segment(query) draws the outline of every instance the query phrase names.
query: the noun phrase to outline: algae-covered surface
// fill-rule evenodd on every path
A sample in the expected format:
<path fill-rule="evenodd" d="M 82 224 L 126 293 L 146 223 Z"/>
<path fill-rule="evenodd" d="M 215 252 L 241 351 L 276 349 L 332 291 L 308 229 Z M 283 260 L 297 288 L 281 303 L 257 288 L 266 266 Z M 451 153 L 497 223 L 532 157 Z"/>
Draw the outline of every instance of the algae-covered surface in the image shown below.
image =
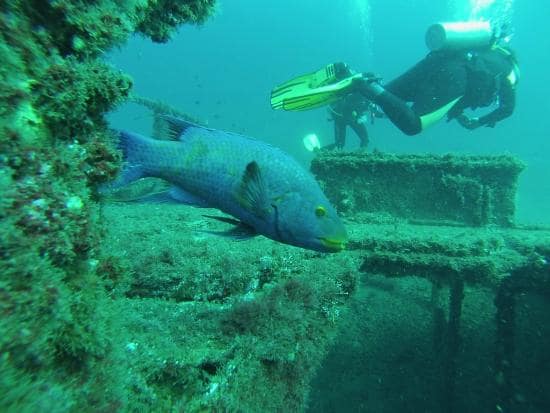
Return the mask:
<path fill-rule="evenodd" d="M 510 155 L 470 156 L 419 154 L 397 154 L 354 152 L 349 153 L 322 151 L 312 161 L 312 170 L 320 181 L 326 185 L 327 195 L 343 212 L 351 215 L 364 212 L 384 212 L 404 218 L 423 220 L 452 221 L 473 226 L 493 224 L 501 226 L 513 226 L 515 218 L 517 183 L 520 174 L 525 167 L 522 161 Z"/>
<path fill-rule="evenodd" d="M 356 254 L 325 255 L 279 244 L 267 239 L 237 242 L 204 232 L 222 230 L 224 225 L 205 218 L 202 214 L 216 212 L 178 205 L 108 204 L 102 208 L 106 229 L 103 265 L 97 272 L 108 281 L 113 315 L 118 320 L 117 347 L 129 364 L 121 369 L 131 368 L 141 393 L 149 395 L 149 406 L 189 410 L 250 411 L 299 411 L 305 405 L 309 381 L 321 362 L 333 337 L 344 306 L 355 290 L 358 262 Z"/>
<path fill-rule="evenodd" d="M 545 351 L 547 302 L 550 291 L 547 258 L 550 252 L 550 231 L 542 229 L 471 228 L 467 227 L 412 225 L 404 220 L 373 214 L 346 221 L 351 238 L 346 253 L 327 255 L 289 247 L 264 238 L 243 241 L 221 238 L 209 232 L 225 230 L 225 225 L 204 216 L 217 212 L 172 204 L 106 203 L 101 209 L 106 231 L 100 271 L 111 297 L 111 315 L 117 322 L 117 352 L 139 385 L 142 406 L 195 410 L 268 411 L 331 411 L 399 411 L 410 406 L 426 411 L 467 410 L 479 405 L 485 412 L 500 404 L 519 409 L 532 403 L 547 404 L 545 384 L 531 380 Z M 514 296 L 516 317 L 509 319 L 506 313 L 509 303 L 499 303 L 499 295 Z M 539 331 L 537 339 L 521 326 L 524 318 Z M 512 331 L 503 330 L 496 319 L 513 325 Z M 511 379 L 514 388 L 503 389 Z M 497 354 L 501 345 L 505 354 Z"/>
<path fill-rule="evenodd" d="M 348 305 L 349 310 L 339 324 L 339 335 L 312 384 L 309 412 L 362 411 L 392 412 L 401 411 L 514 411 L 545 412 L 549 407 L 547 348 L 549 344 L 548 318 L 550 290 L 550 230 L 542 228 L 512 229 L 493 227 L 482 229 L 442 225 L 432 226 L 407 224 L 407 220 L 367 213 L 362 220 L 350 223 L 350 249 L 360 251 L 362 272 L 356 293 Z"/>

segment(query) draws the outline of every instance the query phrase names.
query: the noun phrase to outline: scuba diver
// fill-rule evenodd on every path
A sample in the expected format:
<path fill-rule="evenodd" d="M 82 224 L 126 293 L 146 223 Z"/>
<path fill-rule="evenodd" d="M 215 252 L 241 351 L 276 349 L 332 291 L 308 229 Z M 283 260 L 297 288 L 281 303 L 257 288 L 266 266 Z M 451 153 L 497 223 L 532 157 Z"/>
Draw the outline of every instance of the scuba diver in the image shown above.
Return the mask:
<path fill-rule="evenodd" d="M 309 83 L 307 87 L 298 87 L 290 81 L 274 89 L 271 101 L 272 107 L 288 110 L 302 110 L 321 106 L 340 99 L 343 94 L 360 93 L 367 99 L 378 105 L 387 117 L 406 135 L 416 135 L 447 115 L 448 121 L 455 119 L 466 129 L 475 129 L 480 126 L 493 126 L 513 113 L 515 105 L 515 90 L 519 77 L 519 68 L 513 52 L 507 47 L 497 44 L 504 36 L 495 34 L 488 22 L 456 22 L 436 24 L 430 27 L 426 35 L 426 41 L 431 51 L 425 58 L 404 74 L 384 85 L 371 74 L 354 74 L 334 84 L 319 83 Z M 496 109 L 481 117 L 469 117 L 463 112 L 468 108 L 474 110 L 480 107 L 487 107 L 496 104 Z M 307 75 L 293 80 L 306 81 Z M 308 79 L 319 80 L 319 70 L 316 77 Z"/>
<path fill-rule="evenodd" d="M 365 150 L 369 142 L 369 138 L 366 124 L 369 117 L 372 123 L 374 116 L 380 116 L 376 110 L 376 106 L 362 94 L 357 92 L 352 92 L 343 96 L 329 105 L 329 114 L 334 124 L 334 143 L 323 147 L 322 150 L 343 149 L 345 145 L 347 128 L 349 126 L 355 133 L 360 141 L 360 148 Z M 336 82 L 353 75 L 351 69 L 343 62 L 334 63 L 335 77 Z"/>

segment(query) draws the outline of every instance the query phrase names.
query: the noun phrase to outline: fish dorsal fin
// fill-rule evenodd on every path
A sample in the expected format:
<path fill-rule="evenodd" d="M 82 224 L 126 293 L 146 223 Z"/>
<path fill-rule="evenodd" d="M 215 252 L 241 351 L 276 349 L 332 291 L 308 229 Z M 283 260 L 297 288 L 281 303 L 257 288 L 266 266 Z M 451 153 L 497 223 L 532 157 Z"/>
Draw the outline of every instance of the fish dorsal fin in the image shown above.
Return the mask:
<path fill-rule="evenodd" d="M 269 200 L 267 194 L 267 189 L 260 168 L 256 161 L 253 161 L 247 164 L 237 191 L 236 197 L 238 202 L 246 209 L 256 215 L 261 217 L 266 216 L 269 212 Z"/>
<path fill-rule="evenodd" d="M 160 118 L 166 122 L 167 126 L 167 136 L 170 140 L 179 141 L 185 139 L 186 134 L 188 134 L 191 130 L 196 128 L 201 129 L 206 129 L 201 126 L 183 119 L 168 115 L 160 115 Z"/>

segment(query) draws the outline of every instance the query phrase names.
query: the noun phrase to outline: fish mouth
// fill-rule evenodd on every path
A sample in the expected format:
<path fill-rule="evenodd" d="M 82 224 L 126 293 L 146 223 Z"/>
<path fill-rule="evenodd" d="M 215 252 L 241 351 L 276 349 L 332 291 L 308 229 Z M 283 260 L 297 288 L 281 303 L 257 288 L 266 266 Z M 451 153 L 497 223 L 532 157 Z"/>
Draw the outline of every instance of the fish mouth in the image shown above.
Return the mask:
<path fill-rule="evenodd" d="M 323 246 L 324 247 L 330 252 L 337 252 L 341 251 L 346 248 L 345 247 L 345 246 L 347 239 L 338 238 L 334 238 L 320 237 L 319 240 Z"/>

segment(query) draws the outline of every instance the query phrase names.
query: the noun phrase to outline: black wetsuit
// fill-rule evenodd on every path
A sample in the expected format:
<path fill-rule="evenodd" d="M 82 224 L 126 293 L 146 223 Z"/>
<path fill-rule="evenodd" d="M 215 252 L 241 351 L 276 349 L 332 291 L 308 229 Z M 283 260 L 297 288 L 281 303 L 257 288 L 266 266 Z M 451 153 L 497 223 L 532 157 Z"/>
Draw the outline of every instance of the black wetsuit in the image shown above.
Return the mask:
<path fill-rule="evenodd" d="M 370 102 L 366 100 L 364 96 L 358 93 L 350 93 L 331 105 L 329 111 L 334 122 L 334 131 L 335 143 L 326 148 L 332 149 L 334 147 L 341 149 L 344 147 L 346 139 L 346 130 L 348 126 L 352 128 L 360 140 L 360 148 L 366 148 L 369 142 L 368 133 L 364 120 L 363 115 L 367 113 L 369 109 Z"/>
<path fill-rule="evenodd" d="M 498 49 L 489 49 L 472 52 L 458 51 L 444 51 L 432 52 L 425 58 L 404 74 L 384 85 L 385 90 L 373 99 L 396 126 L 409 136 L 421 132 L 422 126 L 420 117 L 436 111 L 455 99 L 460 98 L 447 114 L 449 120 L 461 115 L 466 108 L 475 109 L 479 107 L 486 107 L 498 101 L 498 107 L 487 115 L 479 118 L 479 125 L 493 126 L 497 122 L 511 115 L 515 106 L 515 94 L 514 85 L 506 78 L 514 68 L 513 60 L 510 54 Z"/>

